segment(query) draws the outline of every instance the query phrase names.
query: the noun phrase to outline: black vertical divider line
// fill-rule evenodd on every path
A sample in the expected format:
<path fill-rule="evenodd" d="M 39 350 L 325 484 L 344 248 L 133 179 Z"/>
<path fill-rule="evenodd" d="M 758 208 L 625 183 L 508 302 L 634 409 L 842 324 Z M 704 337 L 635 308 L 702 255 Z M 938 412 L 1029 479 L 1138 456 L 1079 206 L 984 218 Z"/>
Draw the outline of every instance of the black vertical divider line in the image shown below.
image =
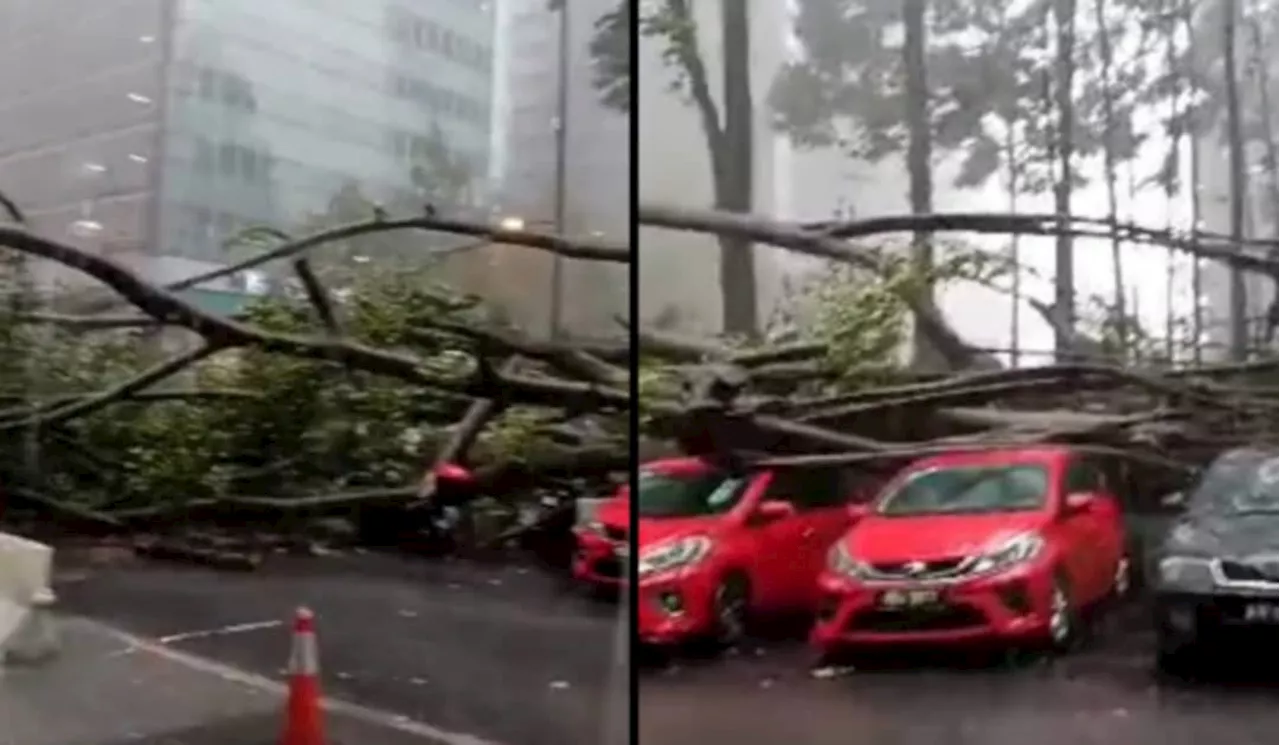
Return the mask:
<path fill-rule="evenodd" d="M 630 731 L 629 742 L 639 742 L 639 672 L 637 662 L 641 656 L 636 619 L 639 599 L 638 578 L 638 522 L 637 509 L 640 434 L 639 385 L 639 344 L 637 340 L 640 314 L 639 259 L 640 233 L 637 212 L 639 196 L 639 162 L 638 90 L 639 2 L 629 2 L 632 14 L 630 26 L 631 39 L 630 48 L 629 176 L 630 180 L 631 217 L 629 227 L 629 242 L 633 259 L 628 263 L 629 277 L 630 391 L 632 404 L 629 408 L 630 424 L 630 506 L 628 539 L 630 543 L 625 604 L 630 642 L 627 661 L 629 692 L 628 720 Z"/>

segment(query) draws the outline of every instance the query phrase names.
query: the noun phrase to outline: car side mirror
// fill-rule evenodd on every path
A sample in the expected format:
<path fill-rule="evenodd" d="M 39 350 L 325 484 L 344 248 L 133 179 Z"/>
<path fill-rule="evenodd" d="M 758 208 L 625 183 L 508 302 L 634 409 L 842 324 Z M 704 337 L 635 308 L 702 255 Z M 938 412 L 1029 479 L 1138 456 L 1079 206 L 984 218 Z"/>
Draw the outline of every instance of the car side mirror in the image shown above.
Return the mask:
<path fill-rule="evenodd" d="M 862 503 L 849 504 L 847 508 L 847 513 L 853 521 L 860 521 L 870 515 L 872 506 Z"/>
<path fill-rule="evenodd" d="M 1097 495 L 1092 492 L 1074 492 L 1067 495 L 1065 502 L 1065 514 L 1078 514 L 1088 512 L 1096 505 Z"/>
<path fill-rule="evenodd" d="M 767 500 L 760 503 L 756 508 L 752 516 L 752 523 L 758 525 L 770 524 L 790 517 L 796 514 L 796 509 L 791 503 L 780 500 Z"/>

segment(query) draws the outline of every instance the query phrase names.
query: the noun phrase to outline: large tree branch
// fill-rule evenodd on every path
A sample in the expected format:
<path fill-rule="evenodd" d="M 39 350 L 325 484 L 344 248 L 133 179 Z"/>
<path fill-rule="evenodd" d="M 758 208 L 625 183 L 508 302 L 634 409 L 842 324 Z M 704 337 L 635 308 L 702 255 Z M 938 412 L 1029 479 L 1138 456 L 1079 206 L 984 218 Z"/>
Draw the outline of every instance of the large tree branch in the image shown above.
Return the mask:
<path fill-rule="evenodd" d="M 294 270 L 303 286 L 306 295 L 309 301 L 324 327 L 334 336 L 341 336 L 342 332 L 334 307 L 324 286 L 312 268 L 309 259 L 301 258 L 293 262 Z"/>
<path fill-rule="evenodd" d="M 1210 259 L 1275 278 L 1278 264 L 1273 252 L 1280 243 L 1275 239 L 1249 239 L 1236 241 L 1229 237 L 1202 232 L 1184 233 L 1169 229 L 1154 229 L 1130 223 L 1113 224 L 1111 220 L 1070 216 L 1064 227 L 1060 227 L 1058 216 L 1042 214 L 970 213 L 936 213 L 927 215 L 895 215 L 840 222 L 828 221 L 803 224 L 802 229 L 846 240 L 891 233 L 920 232 L 963 232 L 984 234 L 1056 236 L 1064 231 L 1074 237 L 1093 237 L 1110 240 L 1113 227 L 1121 240 L 1162 246 L 1198 257 Z M 1252 255 L 1242 249 L 1252 249 L 1268 255 Z"/>
<path fill-rule="evenodd" d="M 879 261 L 844 242 L 789 224 L 721 212 L 641 205 L 637 213 L 640 224 L 681 230 L 733 235 L 806 254 L 854 264 L 875 273 L 883 270 Z M 931 308 L 921 304 L 914 293 L 903 291 L 900 297 L 914 315 L 921 329 L 951 367 L 961 369 L 979 364 L 990 367 L 994 362 L 966 343 L 944 318 Z"/>
<path fill-rule="evenodd" d="M 22 253 L 54 261 L 86 273 L 107 285 L 144 313 L 156 319 L 163 319 L 201 335 L 211 346 L 224 347 L 248 346 L 289 356 L 320 361 L 331 361 L 345 366 L 427 387 L 485 398 L 498 396 L 531 404 L 558 406 L 571 402 L 583 408 L 605 405 L 626 409 L 631 401 L 627 391 L 609 387 L 523 376 L 499 376 L 493 380 L 447 378 L 426 372 L 422 360 L 410 355 L 377 349 L 340 339 L 321 339 L 268 333 L 242 323 L 207 313 L 167 289 L 154 287 L 130 270 L 108 258 L 91 254 L 12 226 L 0 226 L 0 245 L 7 245 Z"/>
<path fill-rule="evenodd" d="M 631 251 L 608 242 L 573 239 L 535 231 L 505 229 L 500 226 L 456 220 L 435 216 L 420 216 L 406 219 L 364 221 L 330 229 L 290 241 L 234 264 L 197 275 L 166 285 L 165 289 L 172 291 L 184 290 L 218 279 L 236 274 L 275 261 L 292 257 L 324 244 L 375 233 L 403 230 L 422 230 L 448 233 L 486 239 L 499 243 L 525 246 L 550 252 L 567 258 L 618 263 L 630 263 Z"/>
<path fill-rule="evenodd" d="M 628 372 L 623 369 L 608 363 L 589 352 L 583 350 L 568 342 L 548 342 L 532 340 L 510 329 L 501 330 L 440 321 L 436 321 L 426 330 L 410 332 L 413 336 L 431 340 L 433 331 L 441 331 L 470 339 L 494 351 L 516 355 L 543 362 L 560 373 L 576 379 L 625 388 L 628 382 Z"/>
<path fill-rule="evenodd" d="M 223 347 L 213 344 L 205 344 L 157 364 L 132 378 L 98 393 L 64 405 L 54 405 L 18 419 L 0 421 L 0 431 L 33 428 L 45 428 L 90 414 L 149 386 L 174 375 L 219 351 Z"/>

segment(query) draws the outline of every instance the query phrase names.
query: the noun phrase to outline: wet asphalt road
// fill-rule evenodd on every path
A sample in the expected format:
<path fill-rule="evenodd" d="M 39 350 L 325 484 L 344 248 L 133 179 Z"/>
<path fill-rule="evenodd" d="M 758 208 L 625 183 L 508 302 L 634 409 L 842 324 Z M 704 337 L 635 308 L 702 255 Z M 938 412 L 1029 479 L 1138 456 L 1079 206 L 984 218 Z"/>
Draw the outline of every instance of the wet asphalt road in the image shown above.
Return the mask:
<path fill-rule="evenodd" d="M 612 745 L 627 741 L 626 669 L 619 665 L 617 607 L 582 600 L 533 570 L 417 562 L 368 556 L 323 560 L 283 560 L 251 575 L 134 564 L 91 571 L 60 587 L 62 606 L 154 639 L 183 634 L 169 646 L 277 678 L 289 650 L 285 626 L 203 637 L 202 631 L 287 618 L 295 604 L 307 603 L 317 611 L 326 694 L 507 745 Z M 1157 685 L 1150 668 L 1150 639 L 1137 606 L 1114 618 L 1078 651 L 1063 660 L 1006 667 L 949 656 L 921 657 L 828 680 L 811 677 L 804 645 L 786 640 L 757 643 L 719 660 L 681 658 L 673 665 L 640 667 L 639 745 L 774 745 L 787 742 L 806 745 L 1162 745 L 1272 745 L 1277 739 L 1276 649 L 1260 650 L 1252 674 L 1188 685 Z"/>
<path fill-rule="evenodd" d="M 1075 653 L 1057 661 L 1035 660 L 1011 667 L 986 660 L 936 654 L 874 665 L 833 679 L 817 679 L 806 669 L 811 658 L 800 642 L 782 641 L 749 646 L 720 661 L 678 660 L 670 667 L 648 664 L 640 672 L 640 745 L 699 745 L 722 742 L 744 745 L 1005 745 L 1271 745 L 1278 738 L 1277 653 L 1273 646 L 1248 671 L 1221 675 L 1193 684 L 1157 684 L 1150 665 L 1150 634 L 1143 629 L 1141 608 L 1131 607 L 1111 619 Z"/>
<path fill-rule="evenodd" d="M 163 639 L 172 648 L 273 678 L 280 678 L 289 653 L 288 621 L 296 605 L 305 604 L 315 610 L 325 694 L 458 733 L 476 736 L 505 745 L 610 745 L 627 742 L 627 672 L 618 655 L 617 606 L 583 600 L 537 570 L 402 560 L 371 555 L 313 559 L 278 559 L 259 572 L 242 574 L 134 563 L 71 573 L 58 589 L 62 610 L 96 619 L 153 640 Z"/>

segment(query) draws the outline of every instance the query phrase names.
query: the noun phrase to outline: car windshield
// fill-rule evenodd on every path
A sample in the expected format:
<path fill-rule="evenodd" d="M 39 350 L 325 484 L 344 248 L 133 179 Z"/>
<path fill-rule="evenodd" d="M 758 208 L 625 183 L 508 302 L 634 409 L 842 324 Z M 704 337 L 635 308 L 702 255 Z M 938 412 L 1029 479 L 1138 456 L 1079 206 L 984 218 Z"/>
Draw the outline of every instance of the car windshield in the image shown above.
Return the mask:
<path fill-rule="evenodd" d="M 880 500 L 877 513 L 886 516 L 907 516 L 1025 511 L 1039 509 L 1044 505 L 1048 491 L 1048 475 L 1044 466 L 1027 464 L 1012 465 L 950 467 L 929 469 L 909 475 Z"/>
<path fill-rule="evenodd" d="M 637 516 L 651 518 L 690 517 L 723 514 L 737 504 L 744 490 L 745 479 L 729 477 L 721 472 L 690 474 L 665 474 L 650 472 L 641 472 L 637 490 L 636 508 Z"/>
<path fill-rule="evenodd" d="M 1238 450 L 1221 455 L 1210 467 L 1193 490 L 1190 502 L 1193 509 L 1236 514 L 1255 514 L 1278 513 L 1280 498 L 1277 474 L 1278 466 L 1277 455 L 1251 450 Z"/>

